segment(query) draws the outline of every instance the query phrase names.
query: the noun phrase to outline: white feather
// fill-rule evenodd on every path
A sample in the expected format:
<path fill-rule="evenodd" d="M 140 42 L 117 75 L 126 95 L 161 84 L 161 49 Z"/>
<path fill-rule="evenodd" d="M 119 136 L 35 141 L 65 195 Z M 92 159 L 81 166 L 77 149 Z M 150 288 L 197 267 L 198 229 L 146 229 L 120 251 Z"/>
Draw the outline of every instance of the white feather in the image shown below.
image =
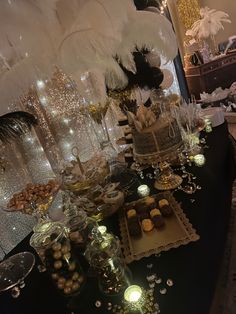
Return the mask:
<path fill-rule="evenodd" d="M 187 30 L 186 35 L 194 37 L 201 39 L 207 38 L 211 36 L 215 36 L 221 29 L 224 29 L 223 23 L 231 23 L 230 19 L 228 14 L 222 11 L 217 11 L 214 9 L 210 9 L 207 7 L 200 9 L 200 13 L 201 19 L 200 19 L 195 22 L 190 30 Z"/>
<path fill-rule="evenodd" d="M 161 15 L 156 14 L 148 12 L 139 12 L 132 13 L 128 24 L 124 30 L 122 38 L 123 38 L 122 42 L 117 51 L 117 54 L 121 61 L 126 60 L 126 56 L 132 52 L 137 49 L 147 48 L 150 50 L 155 49 L 160 55 L 165 56 L 168 60 L 172 59 L 176 56 L 177 52 L 177 44 L 175 35 L 171 24 L 166 18 Z M 123 65 L 128 68 L 132 68 L 132 61 L 127 67 L 127 62 Z"/>

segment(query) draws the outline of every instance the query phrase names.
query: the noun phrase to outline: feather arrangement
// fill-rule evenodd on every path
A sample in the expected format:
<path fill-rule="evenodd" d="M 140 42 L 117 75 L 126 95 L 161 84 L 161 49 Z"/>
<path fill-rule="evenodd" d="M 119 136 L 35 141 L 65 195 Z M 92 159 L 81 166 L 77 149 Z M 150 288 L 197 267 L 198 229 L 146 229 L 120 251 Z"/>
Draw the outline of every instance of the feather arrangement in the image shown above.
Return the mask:
<path fill-rule="evenodd" d="M 20 111 L 16 111 L 16 112 L 7 113 L 7 114 L 0 116 L 0 139 L 3 143 L 7 143 L 14 139 L 18 138 L 19 136 L 28 132 L 31 128 L 33 126 L 37 124 L 37 119 L 31 114 L 27 112 Z"/>
<path fill-rule="evenodd" d="M 137 70 L 133 56 L 133 52 L 145 48 L 156 52 L 161 55 L 165 56 L 167 60 L 172 59 L 177 55 L 177 45 L 175 35 L 171 24 L 164 16 L 151 12 L 143 12 L 137 11 L 131 1 L 125 0 L 116 1 L 114 0 L 89 0 L 78 13 L 78 16 L 72 27 L 64 39 L 60 46 L 59 53 L 59 63 L 61 68 L 66 72 L 72 75 L 76 72 L 77 74 L 87 70 L 91 71 L 94 69 L 98 70 L 104 75 L 107 86 L 111 89 L 124 89 L 128 83 L 127 77 L 122 70 L 122 67 L 135 74 Z"/>
<path fill-rule="evenodd" d="M 205 39 L 211 36 L 215 36 L 221 29 L 224 29 L 223 23 L 231 23 L 231 21 L 228 14 L 222 11 L 218 11 L 214 9 L 210 9 L 207 7 L 200 9 L 200 14 L 201 18 L 195 22 L 190 30 L 187 30 L 186 35 L 191 36 L 195 38 L 201 39 Z"/>
<path fill-rule="evenodd" d="M 128 84 L 127 88 L 129 89 L 134 87 L 137 86 L 141 88 L 143 88 L 154 89 L 152 88 L 158 89 L 160 86 L 163 80 L 163 74 L 161 70 L 159 68 L 155 67 L 151 67 L 147 60 L 146 59 L 146 54 L 141 52 L 142 51 L 137 51 L 133 52 L 132 57 L 134 61 L 136 72 L 129 71 L 121 65 L 122 68 L 128 78 Z"/>
<path fill-rule="evenodd" d="M 128 80 L 119 63 L 130 72 L 137 73 L 132 53 L 137 49 L 147 48 L 149 50 L 153 49 L 168 59 L 174 58 L 177 52 L 177 46 L 174 32 L 170 23 L 166 18 L 155 13 L 137 11 L 132 0 L 46 0 L 18 0 L 16 1 L 0 1 L 0 26 L 1 30 L 0 39 L 1 50 L 0 61 L 0 88 L 3 92 L 0 96 L 1 103 L 12 102 L 30 87 L 36 80 L 50 77 L 56 66 L 62 69 L 66 74 L 79 76 L 85 71 L 97 71 L 103 75 L 108 86 L 114 89 L 122 89 L 128 84 Z"/>

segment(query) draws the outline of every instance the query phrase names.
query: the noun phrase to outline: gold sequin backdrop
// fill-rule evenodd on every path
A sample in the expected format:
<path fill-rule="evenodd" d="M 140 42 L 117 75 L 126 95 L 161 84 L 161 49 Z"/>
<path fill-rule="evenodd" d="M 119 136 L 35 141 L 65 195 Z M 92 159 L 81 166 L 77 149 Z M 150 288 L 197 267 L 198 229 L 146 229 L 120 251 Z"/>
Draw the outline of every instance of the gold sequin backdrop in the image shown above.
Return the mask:
<path fill-rule="evenodd" d="M 192 26 L 192 25 L 199 17 L 199 11 L 200 7 L 199 2 L 198 0 L 168 0 L 168 8 L 171 16 L 178 42 L 180 52 L 183 62 L 185 52 L 184 49 L 185 33 L 188 28 Z"/>
<path fill-rule="evenodd" d="M 185 30 L 190 29 L 195 21 L 199 19 L 200 17 L 200 6 L 198 0 L 178 0 L 177 3 L 178 11 L 180 18 L 180 19 L 184 26 Z"/>

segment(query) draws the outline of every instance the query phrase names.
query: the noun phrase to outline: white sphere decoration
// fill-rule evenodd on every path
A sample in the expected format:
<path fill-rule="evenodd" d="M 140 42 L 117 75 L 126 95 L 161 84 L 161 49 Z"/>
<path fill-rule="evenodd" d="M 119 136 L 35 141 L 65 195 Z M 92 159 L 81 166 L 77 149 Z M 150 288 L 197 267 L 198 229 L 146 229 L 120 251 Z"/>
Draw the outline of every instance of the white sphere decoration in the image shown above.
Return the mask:
<path fill-rule="evenodd" d="M 174 77 L 171 71 L 167 69 L 161 69 L 162 73 L 163 71 L 163 76 L 164 76 L 163 80 L 160 86 L 164 89 L 167 89 L 171 87 L 174 81 Z"/>

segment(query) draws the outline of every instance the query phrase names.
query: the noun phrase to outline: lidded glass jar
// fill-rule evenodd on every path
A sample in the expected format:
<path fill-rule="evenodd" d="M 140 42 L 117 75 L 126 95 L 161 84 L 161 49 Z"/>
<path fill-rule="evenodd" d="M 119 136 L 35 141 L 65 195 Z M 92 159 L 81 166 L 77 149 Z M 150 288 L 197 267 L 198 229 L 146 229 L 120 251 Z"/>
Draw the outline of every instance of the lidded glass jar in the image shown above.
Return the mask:
<path fill-rule="evenodd" d="M 68 229 L 62 224 L 58 222 L 42 222 L 34 228 L 34 233 L 30 240 L 30 244 L 37 252 L 50 274 L 57 288 L 65 295 L 71 295 L 79 293 L 80 290 L 85 279 L 83 272 L 78 260 L 75 255 L 68 236 Z"/>
<path fill-rule="evenodd" d="M 85 256 L 89 263 L 91 267 L 94 271 L 97 277 L 100 290 L 104 293 L 110 295 L 116 295 L 122 293 L 127 286 L 130 274 L 128 269 L 125 264 L 123 260 L 120 246 L 120 242 L 118 238 L 111 234 L 106 232 L 106 226 L 101 226 L 94 229 L 93 232 L 93 239 L 88 245 L 85 252 Z"/>
<path fill-rule="evenodd" d="M 69 239 L 70 239 L 72 243 L 81 248 L 84 249 L 87 244 L 91 239 L 91 234 L 92 230 L 98 226 L 95 220 L 87 216 L 86 212 L 77 205 L 72 203 L 71 202 L 68 206 L 67 210 L 65 211 L 66 219 L 66 225 L 69 231 Z"/>

